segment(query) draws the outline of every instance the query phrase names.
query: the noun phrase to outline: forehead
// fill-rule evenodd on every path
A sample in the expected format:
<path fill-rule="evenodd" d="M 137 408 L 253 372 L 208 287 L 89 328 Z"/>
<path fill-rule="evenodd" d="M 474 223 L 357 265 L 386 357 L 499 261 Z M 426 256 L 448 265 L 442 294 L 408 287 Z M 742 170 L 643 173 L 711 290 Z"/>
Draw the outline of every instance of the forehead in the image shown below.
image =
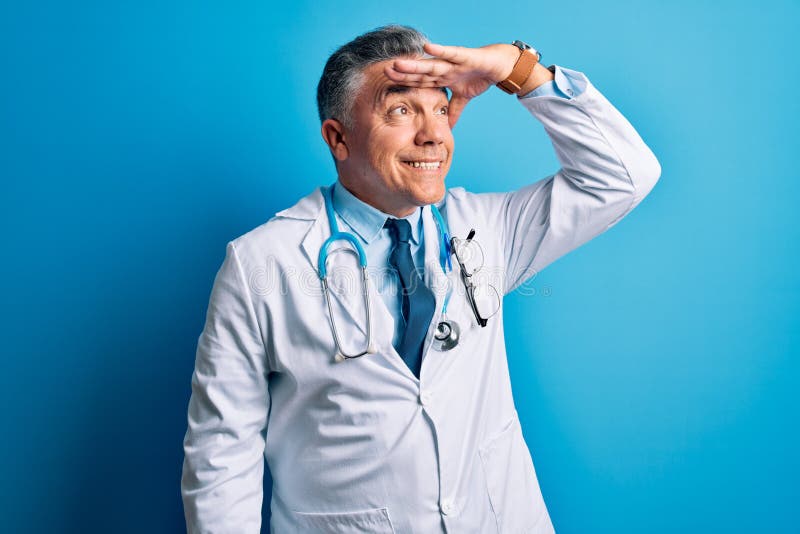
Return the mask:
<path fill-rule="evenodd" d="M 377 106 L 396 95 L 407 95 L 420 98 L 442 99 L 447 100 L 448 96 L 447 90 L 443 87 L 439 88 L 418 88 L 401 85 L 387 77 L 384 72 L 385 68 L 392 65 L 394 60 L 388 60 L 369 65 L 363 71 L 364 77 L 360 90 L 359 99 L 365 104 L 372 106 Z"/>

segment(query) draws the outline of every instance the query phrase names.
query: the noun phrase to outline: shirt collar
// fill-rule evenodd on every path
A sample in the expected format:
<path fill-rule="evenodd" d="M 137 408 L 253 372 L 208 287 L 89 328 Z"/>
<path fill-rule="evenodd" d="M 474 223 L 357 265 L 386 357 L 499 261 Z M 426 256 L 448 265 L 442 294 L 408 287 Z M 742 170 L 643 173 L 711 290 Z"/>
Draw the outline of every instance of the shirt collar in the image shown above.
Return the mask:
<path fill-rule="evenodd" d="M 373 240 L 379 236 L 386 220 L 392 216 L 385 213 L 359 199 L 344 187 L 338 180 L 335 185 L 332 198 L 334 210 L 359 236 L 362 240 L 369 244 Z M 409 222 L 411 227 L 411 240 L 414 245 L 419 245 L 421 219 L 420 215 L 421 209 L 416 209 L 410 215 L 402 218 Z"/>

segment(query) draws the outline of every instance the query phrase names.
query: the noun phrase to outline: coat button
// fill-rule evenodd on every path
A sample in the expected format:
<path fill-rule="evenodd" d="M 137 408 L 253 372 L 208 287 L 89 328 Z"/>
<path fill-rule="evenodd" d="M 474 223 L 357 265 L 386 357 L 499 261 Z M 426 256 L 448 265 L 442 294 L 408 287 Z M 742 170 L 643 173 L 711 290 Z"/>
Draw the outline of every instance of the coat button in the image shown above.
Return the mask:
<path fill-rule="evenodd" d="M 454 503 L 452 499 L 443 499 L 441 503 L 441 510 L 444 515 L 451 515 L 456 512 L 456 508 Z"/>
<path fill-rule="evenodd" d="M 432 399 L 432 397 L 430 393 L 426 391 L 421 391 L 419 397 L 419 401 L 421 405 L 425 406 L 429 405 Z"/>

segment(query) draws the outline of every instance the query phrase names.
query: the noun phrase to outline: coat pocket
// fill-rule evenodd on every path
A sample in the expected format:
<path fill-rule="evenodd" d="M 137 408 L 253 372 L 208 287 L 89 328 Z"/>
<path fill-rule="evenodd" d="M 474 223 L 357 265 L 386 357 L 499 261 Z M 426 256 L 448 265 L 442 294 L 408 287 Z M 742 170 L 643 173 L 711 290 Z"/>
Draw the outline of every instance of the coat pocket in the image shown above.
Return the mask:
<path fill-rule="evenodd" d="M 498 532 L 505 534 L 552 532 L 552 526 L 542 496 L 531 457 L 523 437 L 516 412 L 513 418 L 499 434 L 487 440 L 479 449 L 479 454 L 484 470 L 490 502 L 496 519 Z"/>
<path fill-rule="evenodd" d="M 388 508 L 381 508 L 350 512 L 322 513 L 292 512 L 293 518 L 298 528 L 297 532 L 305 533 L 336 534 L 353 534 L 360 533 L 394 534 L 394 529 L 389 515 Z"/>

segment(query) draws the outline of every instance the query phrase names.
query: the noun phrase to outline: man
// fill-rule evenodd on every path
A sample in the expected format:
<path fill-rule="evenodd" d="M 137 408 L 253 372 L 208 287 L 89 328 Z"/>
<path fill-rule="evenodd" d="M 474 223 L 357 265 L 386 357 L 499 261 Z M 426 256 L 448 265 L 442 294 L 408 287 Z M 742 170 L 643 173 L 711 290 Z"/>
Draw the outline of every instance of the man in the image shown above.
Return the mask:
<path fill-rule="evenodd" d="M 189 532 L 255 532 L 259 531 L 264 456 L 273 476 L 271 528 L 275 532 L 536 532 L 554 532 L 513 404 L 503 337 L 502 312 L 491 296 L 507 294 L 551 262 L 611 227 L 643 200 L 660 175 L 660 164 L 632 127 L 580 72 L 538 63 L 538 54 L 519 41 L 474 49 L 434 45 L 413 29 L 392 25 L 370 32 L 343 46 L 329 58 L 317 90 L 322 133 L 335 161 L 338 178 L 332 189 L 320 188 L 259 227 L 231 242 L 212 291 L 205 327 L 199 339 L 186 438 L 182 490 Z M 497 84 L 511 94 L 545 127 L 563 167 L 554 175 L 511 193 L 476 194 L 443 185 L 454 154 L 452 129 L 467 102 Z M 359 246 L 369 268 L 365 307 L 354 248 Z M 339 240 L 326 259 L 318 253 L 336 228 L 353 236 L 350 243 Z M 492 124 L 488 133 L 522 144 L 525 137 Z M 329 295 L 323 294 L 317 274 L 326 267 L 331 278 Z"/>

